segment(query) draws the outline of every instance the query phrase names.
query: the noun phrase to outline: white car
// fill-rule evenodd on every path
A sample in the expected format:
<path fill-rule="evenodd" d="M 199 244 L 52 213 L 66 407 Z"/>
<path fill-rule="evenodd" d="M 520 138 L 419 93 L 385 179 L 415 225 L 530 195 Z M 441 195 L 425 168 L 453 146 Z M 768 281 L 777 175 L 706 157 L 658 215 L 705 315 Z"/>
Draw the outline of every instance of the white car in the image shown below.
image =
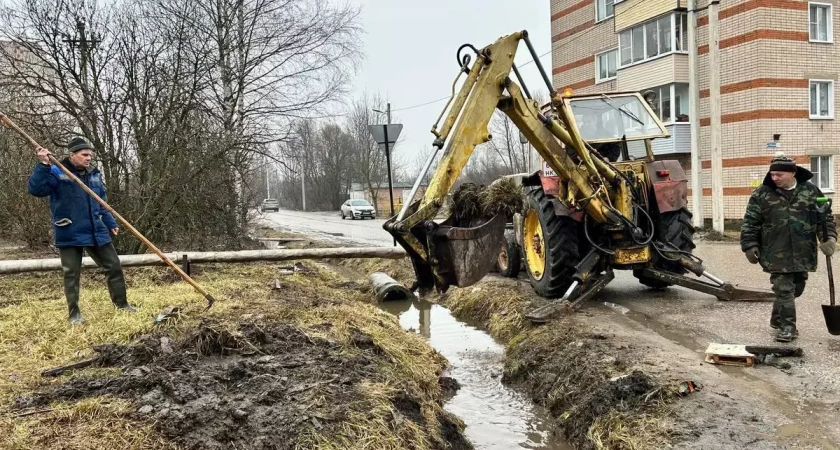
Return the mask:
<path fill-rule="evenodd" d="M 352 219 L 362 219 L 367 218 L 376 219 L 376 212 L 374 207 L 370 203 L 363 199 L 349 199 L 342 205 L 340 210 L 341 218 L 344 219 L 348 217 Z"/>

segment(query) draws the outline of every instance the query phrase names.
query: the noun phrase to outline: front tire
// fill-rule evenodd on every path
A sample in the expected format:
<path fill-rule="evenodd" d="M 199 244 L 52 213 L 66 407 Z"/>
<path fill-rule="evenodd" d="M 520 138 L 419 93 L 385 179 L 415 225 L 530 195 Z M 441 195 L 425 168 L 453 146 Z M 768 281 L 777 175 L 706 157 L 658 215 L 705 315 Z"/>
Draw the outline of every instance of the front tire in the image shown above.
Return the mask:
<path fill-rule="evenodd" d="M 556 215 L 553 205 L 542 189 L 538 188 L 528 194 L 523 222 L 522 239 L 522 251 L 525 257 L 525 265 L 530 283 L 537 294 L 547 298 L 560 298 L 573 282 L 572 278 L 581 259 L 578 237 L 579 223 L 570 217 Z"/>
<path fill-rule="evenodd" d="M 511 233 L 505 232 L 505 240 L 501 247 L 501 250 L 497 258 L 496 266 L 498 273 L 502 276 L 510 278 L 517 278 L 520 272 L 521 264 L 521 252 Z"/>

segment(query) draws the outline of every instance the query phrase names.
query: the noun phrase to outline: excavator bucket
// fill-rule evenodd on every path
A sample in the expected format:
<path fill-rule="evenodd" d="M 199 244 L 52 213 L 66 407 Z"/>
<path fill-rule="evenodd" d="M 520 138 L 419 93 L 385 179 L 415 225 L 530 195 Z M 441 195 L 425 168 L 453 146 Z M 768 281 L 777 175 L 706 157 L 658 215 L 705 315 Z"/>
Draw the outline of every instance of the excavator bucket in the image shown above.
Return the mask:
<path fill-rule="evenodd" d="M 450 286 L 465 287 L 476 283 L 490 271 L 495 263 L 503 241 L 506 222 L 504 215 L 498 215 L 489 220 L 473 224 L 469 227 L 458 227 L 453 225 L 454 219 L 450 218 L 440 223 L 433 221 L 424 221 L 414 227 L 407 233 L 394 229 L 395 218 L 391 218 L 384 226 L 406 250 L 412 262 L 417 280 L 415 287 L 419 289 L 421 296 L 435 288 L 440 292 L 446 292 Z M 408 208 L 409 215 L 417 211 L 419 201 Z"/>
<path fill-rule="evenodd" d="M 500 214 L 485 222 L 473 227 L 465 228 L 452 226 L 445 222 L 439 225 L 433 232 L 430 241 L 430 252 L 437 261 L 437 265 L 433 267 L 440 288 L 443 292 L 450 286 L 467 287 L 481 280 L 494 266 L 503 241 L 506 222 L 505 216 Z"/>

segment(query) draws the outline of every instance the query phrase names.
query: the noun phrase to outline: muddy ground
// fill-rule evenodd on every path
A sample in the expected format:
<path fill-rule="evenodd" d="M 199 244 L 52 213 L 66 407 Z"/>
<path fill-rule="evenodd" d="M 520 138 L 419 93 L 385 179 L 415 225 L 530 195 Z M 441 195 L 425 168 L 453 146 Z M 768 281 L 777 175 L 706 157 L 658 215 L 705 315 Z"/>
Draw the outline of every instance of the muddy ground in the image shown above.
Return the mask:
<path fill-rule="evenodd" d="M 477 320 L 493 334 L 509 344 L 505 364 L 505 381 L 524 389 L 534 401 L 547 407 L 557 419 L 558 429 L 578 448 L 638 448 L 727 449 L 837 448 L 837 428 L 825 427 L 786 404 L 784 393 L 742 369 L 703 363 L 703 354 L 681 344 L 678 330 L 648 327 L 631 315 L 616 312 L 614 308 L 591 302 L 575 313 L 538 326 L 532 325 L 522 317 L 525 312 L 546 302 L 533 295 L 526 281 L 491 276 L 471 288 L 453 290 L 440 299 L 458 316 Z M 691 381 L 696 390 L 690 393 L 686 381 Z"/>
<path fill-rule="evenodd" d="M 217 303 L 206 313 L 201 298 L 186 285 L 167 276 L 165 268 L 127 270 L 130 299 L 141 311 L 132 315 L 112 310 L 101 274 L 87 271 L 83 278 L 82 310 L 88 322 L 78 328 L 67 325 L 59 274 L 39 274 L 4 277 L 0 282 L 5 297 L 0 304 L 0 367 L 0 449 L 107 449 L 120 448 L 245 449 L 472 449 L 463 435 L 463 423 L 442 408 L 445 401 L 457 387 L 457 383 L 442 376 L 448 363 L 420 337 L 402 330 L 394 317 L 371 306 L 367 288 L 305 260 L 292 275 L 282 275 L 278 269 L 289 264 L 202 265 L 195 279 L 216 295 Z M 41 376 L 41 370 L 97 356 L 94 366 L 68 372 L 55 378 Z M 180 313 L 157 325 L 154 320 L 166 305 L 181 307 Z"/>

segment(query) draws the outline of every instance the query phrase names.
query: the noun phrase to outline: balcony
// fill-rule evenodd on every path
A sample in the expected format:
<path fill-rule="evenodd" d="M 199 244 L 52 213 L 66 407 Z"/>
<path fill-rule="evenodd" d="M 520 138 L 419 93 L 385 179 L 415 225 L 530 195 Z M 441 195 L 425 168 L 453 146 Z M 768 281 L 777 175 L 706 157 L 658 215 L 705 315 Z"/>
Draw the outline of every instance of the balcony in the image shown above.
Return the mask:
<path fill-rule="evenodd" d="M 678 5 L 675 0 L 624 0 L 615 2 L 615 30 L 618 32 L 650 19 L 674 10 Z M 685 7 L 685 1 L 680 1 L 679 7 Z"/>
<path fill-rule="evenodd" d="M 649 87 L 677 83 L 688 83 L 688 55 L 681 53 L 669 53 L 654 59 L 646 60 L 617 70 L 617 86 L 619 91 L 640 91 Z"/>
<path fill-rule="evenodd" d="M 654 139 L 652 143 L 654 155 L 658 156 L 675 154 L 690 153 L 690 127 L 689 123 L 675 123 L 664 126 L 672 136 L 666 139 Z M 628 143 L 628 151 L 631 157 L 638 158 L 646 157 L 646 154 L 643 141 L 633 141 Z"/>

